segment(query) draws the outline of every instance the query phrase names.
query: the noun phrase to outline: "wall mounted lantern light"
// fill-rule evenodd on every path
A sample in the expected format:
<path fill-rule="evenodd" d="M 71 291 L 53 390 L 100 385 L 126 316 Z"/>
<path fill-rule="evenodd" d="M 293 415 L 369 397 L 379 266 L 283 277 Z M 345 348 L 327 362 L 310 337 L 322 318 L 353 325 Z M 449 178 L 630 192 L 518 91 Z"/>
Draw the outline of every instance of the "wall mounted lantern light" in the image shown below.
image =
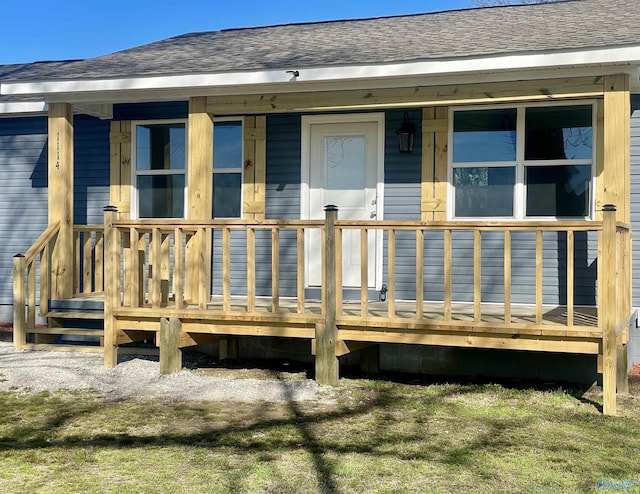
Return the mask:
<path fill-rule="evenodd" d="M 396 132 L 398 140 L 398 147 L 400 153 L 411 153 L 412 151 L 415 133 L 415 129 L 414 125 L 410 122 L 409 117 L 407 112 L 405 112 L 403 117 L 403 121 L 402 125 L 398 128 Z"/>

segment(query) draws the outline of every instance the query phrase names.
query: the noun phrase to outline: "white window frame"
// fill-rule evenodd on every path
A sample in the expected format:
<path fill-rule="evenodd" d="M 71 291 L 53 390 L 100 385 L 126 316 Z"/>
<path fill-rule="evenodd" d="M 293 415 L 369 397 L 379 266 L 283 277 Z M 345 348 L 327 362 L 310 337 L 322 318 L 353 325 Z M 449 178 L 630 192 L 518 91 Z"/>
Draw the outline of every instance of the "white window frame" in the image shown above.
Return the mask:
<path fill-rule="evenodd" d="M 561 220 L 569 219 L 573 220 L 580 219 L 588 220 L 593 219 L 595 208 L 597 140 L 597 115 L 596 100 L 577 100 L 571 101 L 537 102 L 510 104 L 449 107 L 448 138 L 448 153 L 447 219 L 451 221 L 516 220 L 520 221 Z M 543 160 L 525 160 L 525 114 L 527 108 L 538 107 L 569 106 L 586 106 L 591 105 L 592 111 L 592 154 L 591 159 Z M 529 166 L 569 166 L 572 165 L 591 165 L 589 212 L 587 216 L 579 217 L 539 216 L 525 216 L 526 199 L 525 168 Z M 516 161 L 472 162 L 453 163 L 453 144 L 454 114 L 459 111 L 486 110 L 492 109 L 516 109 L 517 113 L 516 128 Z M 455 216 L 455 189 L 453 181 L 455 168 L 515 167 L 514 204 L 513 216 L 499 216 L 469 217 Z"/>
<path fill-rule="evenodd" d="M 185 178 L 184 197 L 184 213 L 186 214 L 188 206 L 188 149 L 188 119 L 181 119 L 136 120 L 131 123 L 131 199 L 130 213 L 131 219 L 139 219 L 139 201 L 138 184 L 137 180 L 138 176 L 165 175 L 178 175 L 183 174 Z M 179 123 L 184 124 L 185 132 L 185 160 L 184 167 L 181 171 L 177 169 L 159 170 L 147 170 L 142 173 L 138 173 L 137 166 L 137 145 L 136 141 L 137 135 L 137 127 L 143 125 L 151 125 L 174 124 Z M 182 218 L 152 218 L 155 219 L 184 219 L 184 215 Z"/>
<path fill-rule="evenodd" d="M 244 203 L 244 178 L 245 148 L 244 144 L 245 140 L 245 118 L 241 116 L 239 117 L 215 117 L 213 120 L 215 134 L 215 123 L 234 122 L 240 122 L 241 126 L 241 159 L 240 166 L 236 168 L 215 168 L 215 159 L 212 165 L 212 175 L 220 173 L 240 173 L 240 214 L 237 218 L 221 217 L 217 217 L 214 219 L 242 219 L 244 215 L 243 207 Z M 213 143 L 214 153 L 216 144 L 214 138 Z M 211 192 L 213 195 L 213 175 L 212 178 L 212 188 Z M 212 194 L 212 209 L 213 207 L 213 196 Z"/>

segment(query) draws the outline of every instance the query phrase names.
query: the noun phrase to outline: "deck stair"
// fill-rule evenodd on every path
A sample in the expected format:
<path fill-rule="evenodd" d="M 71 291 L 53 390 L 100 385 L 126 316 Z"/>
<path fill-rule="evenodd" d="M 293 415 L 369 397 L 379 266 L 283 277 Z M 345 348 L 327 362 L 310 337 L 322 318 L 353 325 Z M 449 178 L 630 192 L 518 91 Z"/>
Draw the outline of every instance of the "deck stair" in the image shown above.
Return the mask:
<path fill-rule="evenodd" d="M 27 349 L 51 350 L 56 351 L 92 352 L 101 353 L 103 350 L 102 346 L 103 342 L 104 328 L 103 304 L 101 300 L 72 299 L 68 300 L 50 300 L 50 309 L 44 316 L 48 322 L 48 326 L 31 328 L 27 331 L 33 334 L 32 342 L 27 344 Z"/>

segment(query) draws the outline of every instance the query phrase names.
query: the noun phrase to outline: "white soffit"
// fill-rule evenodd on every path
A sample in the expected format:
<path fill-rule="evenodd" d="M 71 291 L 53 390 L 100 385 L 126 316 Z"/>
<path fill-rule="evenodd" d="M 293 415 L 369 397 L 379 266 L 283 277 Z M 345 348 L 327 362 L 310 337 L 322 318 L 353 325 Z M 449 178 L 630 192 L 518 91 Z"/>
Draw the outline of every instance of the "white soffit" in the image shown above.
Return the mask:
<path fill-rule="evenodd" d="M 618 48 L 607 48 L 555 53 L 541 53 L 521 55 L 507 55 L 468 59 L 442 60 L 355 66 L 333 66 L 309 68 L 299 67 L 290 67 L 274 70 L 202 74 L 152 76 L 123 78 L 20 82 L 8 82 L 0 84 L 0 95 L 47 95 L 47 101 L 57 100 L 54 95 L 62 95 L 153 91 L 166 92 L 187 89 L 195 90 L 211 88 L 228 89 L 243 87 L 276 85 L 288 87 L 281 92 L 291 92 L 303 90 L 302 85 L 316 86 L 305 90 L 317 90 L 321 85 L 339 82 L 378 80 L 393 80 L 399 78 L 434 78 L 446 76 L 469 76 L 473 74 L 493 74 L 498 81 L 500 72 L 535 71 L 554 69 L 578 69 L 592 67 L 615 66 L 618 71 L 633 73 L 635 77 L 631 78 L 632 89 L 639 87 L 637 72 L 640 61 L 640 46 Z M 300 76 L 292 77 L 289 70 L 297 70 Z M 467 79 L 469 83 L 476 81 Z"/>

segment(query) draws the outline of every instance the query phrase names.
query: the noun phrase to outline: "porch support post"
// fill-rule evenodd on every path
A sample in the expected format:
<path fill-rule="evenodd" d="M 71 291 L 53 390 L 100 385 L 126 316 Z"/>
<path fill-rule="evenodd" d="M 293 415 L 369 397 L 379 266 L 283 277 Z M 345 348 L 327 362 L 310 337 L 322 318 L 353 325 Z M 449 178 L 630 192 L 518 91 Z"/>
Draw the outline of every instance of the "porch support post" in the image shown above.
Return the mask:
<path fill-rule="evenodd" d="M 324 261 L 324 298 L 323 302 L 325 319 L 323 323 L 316 324 L 315 332 L 316 346 L 316 380 L 319 384 L 335 386 L 338 382 L 339 374 L 339 365 L 336 353 L 336 345 L 338 333 L 336 323 L 336 269 L 335 222 L 339 209 L 333 205 L 329 205 L 324 208 L 326 213 L 325 230 Z"/>
<path fill-rule="evenodd" d="M 615 204 L 617 208 L 616 219 L 630 224 L 630 105 L 629 76 L 625 74 L 604 76 L 603 143 L 604 154 L 603 158 L 604 186 L 602 202 L 599 204 Z"/>
<path fill-rule="evenodd" d="M 160 321 L 160 373 L 165 374 L 178 373 L 182 368 L 182 351 L 179 346 L 179 338 L 182 328 L 182 324 L 179 318 L 167 318 L 163 317 Z"/>
<path fill-rule="evenodd" d="M 25 287 L 25 257 L 21 254 L 17 254 L 13 259 L 13 341 L 15 349 L 21 349 L 26 347 L 26 323 L 25 312 L 26 308 Z M 30 287 L 30 289 L 35 289 L 35 287 Z"/>
<path fill-rule="evenodd" d="M 71 298 L 73 294 L 73 282 L 74 270 L 73 239 L 74 171 L 74 159 L 73 146 L 74 142 L 73 119 L 73 105 L 66 103 L 50 103 L 49 107 L 48 122 L 48 219 L 49 225 L 60 222 L 60 230 L 51 254 L 51 297 L 58 299 Z"/>
<path fill-rule="evenodd" d="M 213 118 L 207 111 L 207 97 L 195 97 L 189 99 L 188 133 L 188 202 L 187 220 L 210 220 L 212 216 L 213 170 Z M 205 235 L 197 234 L 195 242 L 188 242 L 186 256 L 186 299 L 193 302 L 209 300 L 210 296 L 211 276 L 211 236 L 208 229 L 204 229 Z M 200 293 L 200 289 L 205 289 L 207 293 Z M 201 276 L 206 278 L 200 281 Z"/>
<path fill-rule="evenodd" d="M 117 364 L 117 360 L 118 354 L 115 321 L 113 314 L 113 310 L 119 303 L 120 295 L 119 290 L 120 268 L 119 257 L 117 251 L 117 233 L 113 226 L 113 222 L 117 219 L 118 212 L 114 206 L 105 206 L 104 211 L 104 322 L 104 368 L 114 368 Z"/>
<path fill-rule="evenodd" d="M 607 415 L 616 415 L 616 376 L 617 372 L 616 351 L 616 309 L 617 305 L 616 300 L 616 206 L 607 203 L 603 208 L 602 257 L 602 294 L 603 300 L 599 307 L 603 312 L 600 316 L 603 332 L 603 412 Z"/>

